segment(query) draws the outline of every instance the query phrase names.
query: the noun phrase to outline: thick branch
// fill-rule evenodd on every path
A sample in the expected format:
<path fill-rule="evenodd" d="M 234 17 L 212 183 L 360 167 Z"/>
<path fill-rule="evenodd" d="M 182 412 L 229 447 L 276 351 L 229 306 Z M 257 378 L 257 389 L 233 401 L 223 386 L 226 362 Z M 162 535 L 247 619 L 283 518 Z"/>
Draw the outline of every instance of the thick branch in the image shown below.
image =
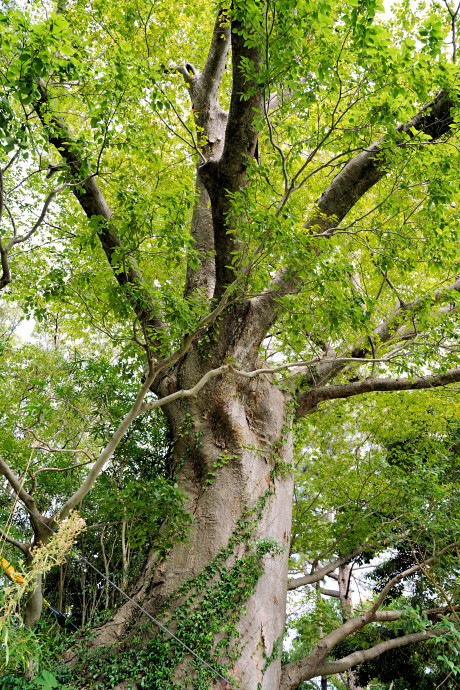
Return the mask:
<path fill-rule="evenodd" d="M 304 224 L 307 229 L 319 226 L 325 232 L 337 226 L 362 196 L 384 177 L 388 173 L 386 150 L 391 150 L 393 144 L 384 137 L 347 162 L 318 200 L 317 205 L 318 212 Z M 451 113 L 453 100 L 446 91 L 442 91 L 404 126 L 399 126 L 395 132 L 395 146 L 400 149 L 406 148 L 409 139 L 416 137 L 418 132 L 428 135 L 434 140 L 449 133 L 453 120 Z M 301 287 L 296 277 L 296 271 L 289 267 L 285 267 L 280 270 L 262 296 L 268 307 L 264 317 L 271 319 L 264 327 L 268 329 L 276 314 L 278 296 L 298 291 Z"/>
<path fill-rule="evenodd" d="M 248 46 L 243 34 L 247 29 L 239 19 L 232 19 L 231 43 L 232 49 L 232 69 L 233 85 L 223 154 L 219 166 L 220 172 L 230 179 L 241 178 L 254 154 L 257 142 L 258 131 L 255 121 L 256 111 L 262 106 L 262 92 L 260 86 L 257 82 L 257 76 L 260 70 L 261 57 L 258 46 L 252 45 Z M 253 73 L 249 77 L 248 68 Z"/>
<path fill-rule="evenodd" d="M 230 44 L 230 23 L 225 13 L 221 10 L 219 10 L 214 27 L 210 46 L 205 66 L 201 76 L 201 80 L 210 100 L 217 98 L 218 91 L 226 65 Z"/>
<path fill-rule="evenodd" d="M 127 293 L 137 317 L 146 330 L 150 330 L 152 343 L 157 346 L 161 345 L 159 335 L 165 328 L 156 307 L 133 258 L 128 255 L 124 256 L 122 264 L 119 253 L 122 248 L 122 242 L 112 219 L 112 213 L 93 175 L 86 176 L 82 181 L 83 163 L 77 144 L 73 139 L 63 119 L 54 113 L 49 104 L 48 91 L 43 83 L 38 86 L 41 96 L 34 108 L 48 134 L 50 143 L 54 146 L 68 167 L 73 178 L 78 184 L 73 187 L 74 193 L 88 219 L 98 220 L 97 234 L 119 285 L 132 288 Z"/>
<path fill-rule="evenodd" d="M 23 487 L 20 480 L 7 464 L 4 461 L 0 456 L 0 473 L 4 476 L 19 498 L 30 511 L 37 512 L 37 509 L 34 498 L 28 494 Z"/>
<path fill-rule="evenodd" d="M 197 74 L 192 66 L 176 67 L 183 76 L 190 95 L 197 127 L 201 156 L 207 161 L 216 161 L 221 157 L 225 138 L 225 130 L 227 122 L 227 114 L 218 106 L 217 95 L 226 64 L 230 45 L 230 26 L 222 9 L 216 19 L 206 63 L 202 74 Z M 201 177 L 202 158 L 197 164 L 196 196 L 191 225 L 191 233 L 194 240 L 194 250 L 198 252 L 199 266 L 195 267 L 188 263 L 185 290 L 185 297 L 200 290 L 209 300 L 213 296 L 215 285 L 214 231 L 209 194 Z"/>
<path fill-rule="evenodd" d="M 196 187 L 195 191 L 196 195 L 191 224 L 191 232 L 194 242 L 194 251 L 198 253 L 199 264 L 197 268 L 189 262 L 187 263 L 186 281 L 184 293 L 186 297 L 200 290 L 206 298 L 211 299 L 214 293 L 215 285 L 214 230 L 209 195 L 201 179 L 199 169 L 197 171 Z"/>
<path fill-rule="evenodd" d="M 5 287 L 11 282 L 12 278 L 11 272 L 9 267 L 8 258 L 8 253 L 5 247 L 2 245 L 0 240 L 0 257 L 2 272 L 0 279 L 0 291 Z"/>
<path fill-rule="evenodd" d="M 243 37 L 243 21 L 234 16 L 232 20 L 231 44 L 232 48 L 232 75 L 233 79 L 232 92 L 223 152 L 219 162 L 211 161 L 201 169 L 200 173 L 211 199 L 214 230 L 214 240 L 216 271 L 216 286 L 215 297 L 219 298 L 223 291 L 235 279 L 235 268 L 233 264 L 237 247 L 231 214 L 231 205 L 232 195 L 243 188 L 247 183 L 246 171 L 254 156 L 257 144 L 258 132 L 255 120 L 256 114 L 262 103 L 262 92 L 257 80 L 257 76 L 260 70 L 260 61 L 259 48 Z"/>
<path fill-rule="evenodd" d="M 348 621 L 321 640 L 313 652 L 307 657 L 301 660 L 287 664 L 282 667 L 280 686 L 280 690 L 296 690 L 300 684 L 304 681 L 317 677 L 345 671 L 353 666 L 376 657 L 388 650 L 428 639 L 441 634 L 440 631 L 427 631 L 404 636 L 385 641 L 365 650 L 359 650 L 338 661 L 330 662 L 321 662 L 321 657 L 325 658 L 337 643 L 356 632 L 367 624 L 366 616 L 362 615 Z"/>
<path fill-rule="evenodd" d="M 333 227 L 341 221 L 365 193 L 387 174 L 387 166 L 385 151 L 387 146 L 391 149 L 390 141 L 386 145 L 386 138 L 383 138 L 349 161 L 344 166 L 318 201 L 318 211 L 327 217 L 323 220 L 318 217 L 309 221 L 311 225 L 319 225 L 325 229 Z M 428 104 L 406 124 L 397 128 L 396 133 L 396 147 L 405 149 L 407 142 L 407 137 L 414 138 L 418 132 L 428 135 L 434 140 L 449 133 L 453 120 L 451 113 L 453 103 L 447 92 L 441 91 L 432 102 Z M 400 133 L 408 136 L 400 137 Z"/>
<path fill-rule="evenodd" d="M 395 378 L 379 379 L 367 379 L 360 381 L 320 387 L 306 391 L 299 396 L 297 400 L 296 418 L 300 418 L 313 412 L 319 403 L 329 400 L 346 398 L 367 393 L 381 391 L 396 391 L 419 390 L 446 386 L 460 381 L 460 368 L 448 370 L 442 374 L 434 374 L 412 379 L 399 379 Z"/>

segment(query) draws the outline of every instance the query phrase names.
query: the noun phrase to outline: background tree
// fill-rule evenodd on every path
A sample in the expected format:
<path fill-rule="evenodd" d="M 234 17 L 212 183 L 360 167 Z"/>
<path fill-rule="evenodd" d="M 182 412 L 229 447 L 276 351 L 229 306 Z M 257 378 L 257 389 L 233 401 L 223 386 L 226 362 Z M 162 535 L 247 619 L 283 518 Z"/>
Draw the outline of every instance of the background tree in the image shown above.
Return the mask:
<path fill-rule="evenodd" d="M 346 671 L 391 649 L 441 636 L 456 646 L 455 612 L 444 602 L 421 627 L 337 660 L 327 660 L 336 645 L 367 626 L 403 619 L 403 609 L 383 610 L 387 595 L 406 575 L 446 568 L 458 541 L 442 521 L 430 520 L 414 535 L 414 522 L 428 503 L 440 506 L 435 488 L 403 515 L 400 500 L 409 493 L 402 477 L 392 491 L 389 475 L 380 501 L 378 468 L 350 483 L 350 498 L 309 544 L 309 532 L 297 533 L 293 547 L 315 555 L 308 572 L 290 581 L 290 589 L 319 581 L 369 548 L 377 550 L 394 524 L 393 545 L 405 539 L 422 550 L 423 559 L 390 579 L 377 597 L 315 642 L 305 658 L 280 666 L 288 575 L 294 455 L 291 426 L 316 425 L 304 420 L 326 402 L 374 392 L 397 392 L 450 386 L 460 380 L 457 343 L 458 251 L 457 67 L 443 47 L 456 18 L 435 4 L 412 10 L 405 2 L 384 22 L 377 2 L 251 2 L 175 4 L 77 2 L 57 5 L 5 6 L 1 19 L 1 52 L 3 156 L 0 189 L 3 229 L 0 249 L 4 295 L 54 331 L 54 340 L 82 340 L 90 352 L 110 351 L 109 365 L 96 356 L 98 373 L 81 364 L 96 384 L 83 392 L 83 407 L 95 400 L 98 412 L 84 411 L 72 452 L 91 456 L 47 495 L 48 471 L 24 481 L 24 455 L 12 453 L 0 461 L 0 472 L 29 514 L 34 543 L 47 540 L 62 518 L 98 490 L 97 480 L 112 489 L 106 512 L 126 526 L 147 510 L 131 511 L 133 493 L 142 505 L 141 480 L 153 492 L 160 477 L 171 480 L 163 507 L 159 501 L 150 529 L 174 535 L 160 546 L 144 541 L 143 566 L 132 588 L 137 603 L 167 626 L 214 670 L 167 637 L 130 601 L 119 607 L 110 621 L 85 641 L 72 683 L 85 685 L 89 673 L 108 688 L 134 681 L 149 687 L 218 687 L 218 674 L 247 689 L 296 688 L 305 680 Z M 81 413 L 64 402 L 80 396 L 84 381 L 67 391 L 68 372 L 62 375 L 62 401 L 55 403 L 53 371 L 30 387 L 32 421 L 10 420 L 12 442 L 25 446 L 32 423 L 41 425 L 36 442 L 45 470 L 47 452 L 58 454 L 72 440 L 70 426 Z M 152 469 L 152 450 L 143 439 L 142 416 L 161 406 L 170 441 L 167 460 Z M 26 603 L 25 620 L 32 625 L 41 615 L 41 593 L 38 587 Z M 191 517 L 187 541 L 174 542 L 184 526 L 182 499 Z M 116 360 L 132 384 L 120 387 L 112 368 Z M 98 397 L 102 377 L 108 384 L 104 404 Z M 19 539 L 4 531 L 9 544 L 21 549 Z M 121 534 L 123 573 L 128 556 Z M 315 473 L 322 464 L 312 455 Z"/>
<path fill-rule="evenodd" d="M 321 420 L 323 435 L 304 435 L 303 442 L 309 449 L 300 455 L 297 469 L 293 535 L 309 534 L 303 542 L 293 538 L 292 570 L 298 573 L 319 565 L 321 556 L 332 546 L 346 552 L 353 548 L 357 549 L 351 563 L 337 567 L 325 582 L 308 587 L 309 576 L 302 578 L 307 586 L 305 592 L 295 588 L 297 577 L 290 584 L 296 593 L 291 602 L 287 628 L 297 633 L 287 659 L 293 662 L 306 655 L 319 637 L 320 627 L 326 632 L 334 630 L 351 609 L 364 610 L 391 580 L 423 561 L 429 541 L 436 539 L 438 528 L 445 536 L 452 527 L 451 538 L 455 539 L 459 525 L 450 517 L 456 512 L 458 452 L 456 425 L 456 405 L 446 408 L 444 394 L 392 396 L 390 409 L 388 395 L 366 401 L 350 410 L 347 403 L 336 404 L 323 413 Z M 388 591 L 383 607 L 406 612 L 392 624 L 369 626 L 342 641 L 333 649 L 332 658 L 339 659 L 397 638 L 404 631 L 416 632 L 423 610 L 432 621 L 447 602 L 455 618 L 457 557 L 451 557 L 437 567 L 414 570 Z M 354 680 L 342 673 L 338 687 L 381 681 L 384 689 L 392 683 L 403 687 L 444 682 L 454 684 L 458 682 L 447 661 L 455 665 L 456 647 L 447 651 L 438 646 L 409 645 L 387 651 L 353 669 Z M 361 438 L 356 434 L 355 414 L 364 421 L 360 426 Z"/>

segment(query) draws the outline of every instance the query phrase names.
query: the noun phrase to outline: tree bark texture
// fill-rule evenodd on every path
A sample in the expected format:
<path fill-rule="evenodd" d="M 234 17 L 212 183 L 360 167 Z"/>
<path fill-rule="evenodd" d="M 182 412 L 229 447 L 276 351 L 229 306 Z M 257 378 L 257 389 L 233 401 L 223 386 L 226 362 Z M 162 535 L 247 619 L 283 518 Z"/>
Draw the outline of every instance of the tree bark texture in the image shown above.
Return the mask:
<path fill-rule="evenodd" d="M 342 615 L 344 622 L 353 617 L 352 582 L 351 584 L 352 568 L 349 564 L 339 567 L 338 581 L 339 591 L 339 598 L 342 611 Z M 354 671 L 351 668 L 347 670 L 347 690 L 363 690 L 357 681 Z"/>
<path fill-rule="evenodd" d="M 260 543 L 268 542 L 271 547 L 260 560 L 263 567 L 259 578 L 254 576 L 254 592 L 243 602 L 234 601 L 236 610 L 242 604 L 241 615 L 234 621 L 235 631 L 229 650 L 239 648 L 230 673 L 248 690 L 260 687 L 266 690 L 279 686 L 280 662 L 267 665 L 267 657 L 277 656 L 284 628 L 287 585 L 287 568 L 291 523 L 292 477 L 289 471 L 292 461 L 292 446 L 290 426 L 286 421 L 286 402 L 284 393 L 265 378 L 241 379 L 233 374 L 215 378 L 194 400 L 169 405 L 167 414 L 173 433 L 174 442 L 172 461 L 175 467 L 174 476 L 189 499 L 189 508 L 194 519 L 188 543 L 175 546 L 165 560 L 155 563 L 149 561 L 145 572 L 135 589 L 138 602 L 152 615 L 165 622 L 160 611 L 164 603 L 173 608 L 185 599 L 176 594 L 186 580 L 197 578 L 221 551 L 235 541 L 227 556 L 218 563 L 228 569 L 231 580 L 236 584 L 245 558 Z M 162 393 L 193 386 L 209 367 L 209 355 L 215 354 L 216 347 L 213 343 L 208 354 L 193 349 L 175 371 L 161 382 Z M 133 624 L 136 632 L 145 621 L 129 601 L 117 613 L 113 621 L 99 632 L 93 643 L 97 646 L 119 643 Z M 245 319 L 242 315 L 222 322 L 229 330 L 227 341 L 245 330 Z M 239 522 L 248 519 L 251 525 L 243 539 L 238 539 Z M 225 575 L 214 574 L 205 585 L 209 593 Z M 201 600 L 206 598 L 206 590 L 189 611 L 190 617 L 199 610 Z M 153 623 L 149 622 L 147 637 L 159 633 Z M 174 621 L 171 628 L 180 636 L 181 630 Z M 222 636 L 216 633 L 214 646 Z M 182 672 L 178 669 L 177 683 Z"/>

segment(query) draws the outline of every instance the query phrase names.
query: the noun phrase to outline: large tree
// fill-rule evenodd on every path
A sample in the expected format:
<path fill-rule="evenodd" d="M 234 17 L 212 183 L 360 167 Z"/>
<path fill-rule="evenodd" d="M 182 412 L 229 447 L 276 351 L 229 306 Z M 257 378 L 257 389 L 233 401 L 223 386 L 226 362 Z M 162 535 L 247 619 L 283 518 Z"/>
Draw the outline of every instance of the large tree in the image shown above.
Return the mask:
<path fill-rule="evenodd" d="M 433 564 L 456 545 L 447 536 L 420 560 L 390 580 L 375 601 L 358 615 L 344 611 L 343 622 L 317 642 L 306 657 L 281 667 L 279 645 L 284 631 L 293 490 L 293 429 L 327 402 L 382 391 L 406 391 L 448 386 L 460 380 L 457 349 L 458 197 L 456 11 L 424 6 L 415 14 L 405 2 L 385 21 L 375 0 L 334 3 L 286 1 L 176 4 L 163 2 L 76 2 L 31 5 L 29 11 L 8 4 L 1 17 L 1 126 L 3 147 L 0 183 L 2 220 L 1 255 L 4 294 L 43 321 L 54 315 L 56 332 L 90 338 L 93 348 L 113 347 L 121 362 L 143 361 L 137 397 L 92 464 L 82 465 L 77 489 L 46 504 L 35 499 L 36 473 L 30 486 L 22 483 L 13 460 L 0 459 L 0 471 L 29 512 L 34 543 L 47 541 L 51 530 L 89 494 L 128 430 L 139 417 L 161 406 L 169 427 L 168 473 L 185 496 L 192 520 L 187 540 L 145 553 L 145 566 L 132 590 L 136 601 L 234 684 L 248 690 L 298 687 L 304 680 L 344 671 L 387 650 L 443 634 L 439 628 L 404 634 L 341 659 L 327 660 L 333 647 L 370 623 L 398 620 L 403 612 L 381 610 L 389 590 L 404 577 Z M 167 640 L 130 600 L 86 643 L 86 653 L 103 648 L 116 659 L 127 643 L 146 659 L 151 687 L 173 687 L 183 681 L 190 687 L 223 687 L 223 682 L 198 660 Z M 344 553 L 340 539 L 312 563 L 311 571 L 289 583 L 291 589 L 319 581 L 366 549 L 364 543 Z M 26 622 L 32 626 L 41 614 L 41 593 L 38 587 L 26 605 Z M 137 680 L 134 660 L 122 656 L 127 682 Z M 36 448 L 58 452 L 51 438 L 35 437 Z M 30 560 L 30 546 L 6 535 Z M 27 436 L 37 429 L 32 423 L 19 431 Z M 454 52 L 443 49 L 449 35 Z"/>

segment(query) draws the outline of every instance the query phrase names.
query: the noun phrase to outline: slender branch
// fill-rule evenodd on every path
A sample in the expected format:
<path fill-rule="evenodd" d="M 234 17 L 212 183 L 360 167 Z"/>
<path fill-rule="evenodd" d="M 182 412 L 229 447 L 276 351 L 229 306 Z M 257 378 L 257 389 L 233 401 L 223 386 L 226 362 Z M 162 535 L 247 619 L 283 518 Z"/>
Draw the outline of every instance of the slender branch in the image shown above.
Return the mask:
<path fill-rule="evenodd" d="M 245 378 L 253 378 L 256 376 L 263 374 L 274 374 L 288 369 L 295 368 L 295 375 L 300 374 L 304 368 L 313 366 L 319 362 L 350 363 L 354 363 L 367 364 L 389 362 L 388 358 L 375 359 L 362 357 L 331 357 L 319 358 L 320 357 L 310 360 L 287 363 L 271 368 L 263 368 L 247 372 L 235 369 L 232 371 Z"/>
<path fill-rule="evenodd" d="M 40 473 L 45 472 L 65 472 L 77 468 L 85 466 L 89 464 L 95 460 L 91 459 L 81 463 L 77 463 L 63 468 L 51 467 L 40 468 L 33 473 L 35 476 Z M 64 450 L 58 449 L 49 452 L 66 452 L 64 448 Z M 50 450 L 47 448 L 39 448 L 42 450 Z"/>
<path fill-rule="evenodd" d="M 226 364 L 208 372 L 199 380 L 195 386 L 188 390 L 182 389 L 151 403 L 143 404 L 139 410 L 139 414 L 168 404 L 180 398 L 195 397 L 202 388 L 212 379 L 220 375 L 231 368 L 229 364 Z M 235 373 L 241 373 L 239 372 L 235 371 Z"/>
<path fill-rule="evenodd" d="M 35 441 L 33 447 L 53 453 L 82 453 L 87 456 L 88 460 L 87 462 L 76 464 L 71 467 L 74 467 L 80 466 L 80 464 L 87 464 L 90 462 L 94 462 L 94 458 L 86 451 L 83 449 L 60 449 L 52 447 L 49 443 L 39 438 L 33 430 L 34 429 L 18 427 L 25 432 L 30 433 L 34 437 Z M 36 471 L 35 474 L 37 474 L 42 471 L 63 471 L 56 468 L 44 468 Z M 70 468 L 64 468 L 67 469 L 72 469 Z"/>
<path fill-rule="evenodd" d="M 292 590 L 307 585 L 315 583 L 323 579 L 335 570 L 340 566 L 349 562 L 367 548 L 367 544 L 356 549 L 319 568 L 307 575 L 297 578 L 292 579 L 288 581 L 288 590 Z"/>
<path fill-rule="evenodd" d="M 29 231 L 18 237 L 13 237 L 6 247 L 7 251 L 10 251 L 14 245 L 27 241 L 38 229 L 42 223 L 45 217 L 49 207 L 54 197 L 61 191 L 70 186 L 68 183 L 62 183 L 51 190 L 46 197 L 42 210 L 36 222 Z"/>
<path fill-rule="evenodd" d="M 4 193 L 4 186 L 3 171 L 0 166 L 0 224 L 2 219 L 3 215 Z"/>
<path fill-rule="evenodd" d="M 52 189 L 46 197 L 42 210 L 36 222 L 29 231 L 18 237 L 16 227 L 13 221 L 13 236 L 9 243 L 4 247 L 0 241 L 0 255 L 2 270 L 2 275 L 0 279 L 0 290 L 7 286 L 12 281 L 12 276 L 8 261 L 8 254 L 13 247 L 18 244 L 23 243 L 29 239 L 40 227 L 45 217 L 54 196 L 70 185 L 63 183 Z M 0 215 L 1 220 L 1 213 L 4 205 L 11 219 L 13 218 L 8 207 L 3 203 L 3 180 L 1 180 L 0 187 L 0 197 L 2 200 Z"/>
<path fill-rule="evenodd" d="M 431 294 L 422 295 L 408 303 L 404 303 L 398 293 L 397 295 L 400 305 L 390 316 L 379 324 L 373 331 L 373 336 L 379 344 L 387 343 L 392 337 L 398 337 L 398 329 L 409 317 L 414 315 L 422 309 L 428 304 L 437 304 L 452 301 L 452 293 L 460 293 L 460 278 L 458 278 L 453 283 L 440 290 L 436 290 Z M 363 349 L 366 345 L 366 338 L 356 342 L 350 351 L 352 355 L 357 356 L 362 353 Z M 384 279 L 388 282 L 387 275 Z M 389 282 L 392 288 L 395 287 Z"/>

